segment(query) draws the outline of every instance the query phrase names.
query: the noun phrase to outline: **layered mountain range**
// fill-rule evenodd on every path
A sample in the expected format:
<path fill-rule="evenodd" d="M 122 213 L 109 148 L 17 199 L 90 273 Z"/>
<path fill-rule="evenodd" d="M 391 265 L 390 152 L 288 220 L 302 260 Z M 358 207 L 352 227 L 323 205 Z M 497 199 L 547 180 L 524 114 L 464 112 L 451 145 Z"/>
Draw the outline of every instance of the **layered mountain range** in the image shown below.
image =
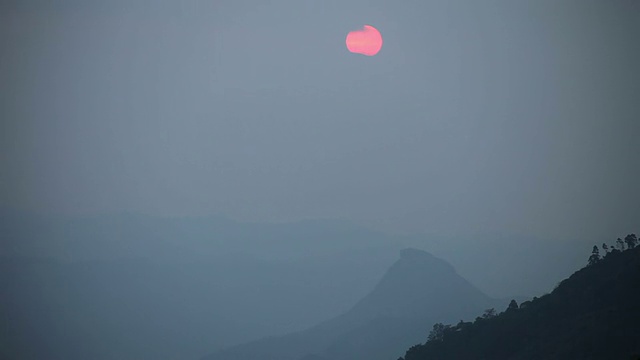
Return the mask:
<path fill-rule="evenodd" d="M 345 313 L 306 330 L 278 337 L 272 337 L 232 347 L 207 356 L 205 360 L 241 360 L 264 359 L 292 360 L 317 359 L 343 360 L 352 359 L 389 359 L 400 356 L 408 346 L 425 340 L 431 326 L 437 322 L 469 319 L 488 308 L 503 305 L 503 301 L 491 299 L 459 275 L 450 264 L 426 252 L 414 249 L 401 250 L 400 258 L 389 269 L 372 291 Z"/>

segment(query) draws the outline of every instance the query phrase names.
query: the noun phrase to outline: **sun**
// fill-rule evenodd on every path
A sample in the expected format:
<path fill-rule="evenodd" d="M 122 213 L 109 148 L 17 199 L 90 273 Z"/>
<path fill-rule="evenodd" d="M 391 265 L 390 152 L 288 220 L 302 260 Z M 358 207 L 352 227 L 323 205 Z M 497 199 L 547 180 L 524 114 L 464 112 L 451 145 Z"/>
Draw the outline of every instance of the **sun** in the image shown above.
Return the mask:
<path fill-rule="evenodd" d="M 382 35 L 376 28 L 370 25 L 365 25 L 362 29 L 349 32 L 346 38 L 346 45 L 348 50 L 353 53 L 361 54 L 367 56 L 374 56 L 381 50 L 383 43 Z"/>

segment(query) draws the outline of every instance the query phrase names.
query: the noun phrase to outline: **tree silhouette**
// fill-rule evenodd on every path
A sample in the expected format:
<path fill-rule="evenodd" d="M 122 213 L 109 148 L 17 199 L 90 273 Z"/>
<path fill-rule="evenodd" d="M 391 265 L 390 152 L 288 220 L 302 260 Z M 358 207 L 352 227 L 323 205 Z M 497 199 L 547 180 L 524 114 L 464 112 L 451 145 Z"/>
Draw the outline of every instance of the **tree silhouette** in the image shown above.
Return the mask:
<path fill-rule="evenodd" d="M 598 247 L 595 244 L 593 247 L 592 253 L 588 260 L 588 265 L 593 265 L 600 261 L 600 256 Z"/>
<path fill-rule="evenodd" d="M 513 299 L 512 299 L 509 304 L 507 310 L 506 310 L 507 312 L 517 310 L 519 307 L 517 302 Z"/>
<path fill-rule="evenodd" d="M 442 341 L 447 330 L 451 329 L 451 325 L 445 325 L 442 323 L 437 323 L 435 324 L 434 324 L 432 329 L 428 336 L 428 341 Z"/>
<path fill-rule="evenodd" d="M 616 243 L 616 247 L 618 250 L 623 251 L 625 248 L 623 240 L 619 238 L 617 238 Z"/>
<path fill-rule="evenodd" d="M 630 234 L 625 237 L 624 241 L 626 244 L 628 249 L 634 249 L 638 242 L 637 236 L 634 234 Z"/>
<path fill-rule="evenodd" d="M 483 319 L 489 319 L 495 317 L 497 314 L 495 309 L 494 308 L 490 308 L 485 310 L 482 316 Z"/>
<path fill-rule="evenodd" d="M 609 248 L 607 244 L 605 243 L 603 243 L 602 245 L 602 249 L 606 252 L 604 253 L 607 254 L 609 253 Z"/>

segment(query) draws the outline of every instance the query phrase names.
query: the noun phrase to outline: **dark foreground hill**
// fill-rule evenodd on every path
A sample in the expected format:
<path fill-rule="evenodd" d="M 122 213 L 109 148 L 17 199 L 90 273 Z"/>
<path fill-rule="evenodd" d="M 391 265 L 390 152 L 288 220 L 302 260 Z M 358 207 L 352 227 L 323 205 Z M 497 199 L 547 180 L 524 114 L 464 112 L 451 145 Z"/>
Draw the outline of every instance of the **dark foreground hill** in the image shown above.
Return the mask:
<path fill-rule="evenodd" d="M 452 321 L 471 317 L 486 308 L 496 305 L 496 301 L 488 297 L 457 274 L 451 265 L 423 251 L 409 249 L 401 251 L 401 257 L 389 270 L 374 289 L 345 314 L 304 331 L 280 337 L 273 337 L 237 346 L 208 356 L 206 360 L 277 360 L 326 359 L 334 360 L 361 359 L 370 360 L 396 358 L 410 345 L 424 339 L 431 325 L 440 321 Z"/>
<path fill-rule="evenodd" d="M 514 302 L 501 315 L 480 317 L 473 323 L 462 323 L 452 326 L 439 325 L 434 327 L 427 343 L 409 348 L 403 360 L 490 359 L 494 360 L 559 359 L 640 359 L 640 247 L 622 251 L 614 250 L 598 262 L 597 254 L 590 264 L 559 284 L 553 292 L 519 306 Z"/>

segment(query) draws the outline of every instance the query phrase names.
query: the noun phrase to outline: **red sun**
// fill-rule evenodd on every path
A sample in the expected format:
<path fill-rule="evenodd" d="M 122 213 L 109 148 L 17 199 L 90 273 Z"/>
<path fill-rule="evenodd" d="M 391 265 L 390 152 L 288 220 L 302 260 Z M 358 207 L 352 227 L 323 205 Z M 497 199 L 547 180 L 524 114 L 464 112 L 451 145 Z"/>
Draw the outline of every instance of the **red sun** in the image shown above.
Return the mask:
<path fill-rule="evenodd" d="M 346 45 L 349 51 L 353 53 L 356 53 L 368 56 L 374 56 L 380 51 L 383 41 L 381 34 L 375 27 L 366 24 L 361 30 L 351 31 L 346 38 Z"/>

